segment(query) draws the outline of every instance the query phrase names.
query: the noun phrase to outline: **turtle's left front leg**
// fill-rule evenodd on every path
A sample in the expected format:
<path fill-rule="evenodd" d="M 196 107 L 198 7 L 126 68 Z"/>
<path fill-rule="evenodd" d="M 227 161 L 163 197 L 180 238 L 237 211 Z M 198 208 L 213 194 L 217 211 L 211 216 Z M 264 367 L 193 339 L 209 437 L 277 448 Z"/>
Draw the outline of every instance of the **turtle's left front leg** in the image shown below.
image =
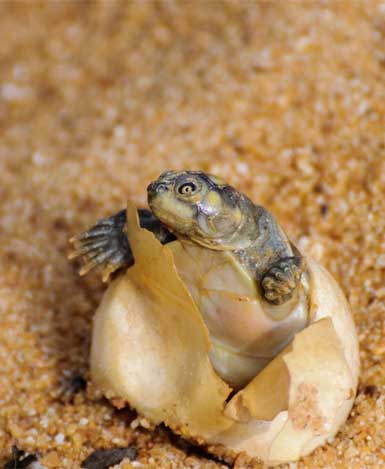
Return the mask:
<path fill-rule="evenodd" d="M 289 300 L 292 296 L 300 281 L 303 270 L 303 258 L 299 256 L 295 256 L 291 257 L 285 257 L 280 259 L 274 263 L 272 265 L 262 277 L 261 282 L 261 286 L 265 299 L 269 302 L 278 305 L 282 304 Z"/>

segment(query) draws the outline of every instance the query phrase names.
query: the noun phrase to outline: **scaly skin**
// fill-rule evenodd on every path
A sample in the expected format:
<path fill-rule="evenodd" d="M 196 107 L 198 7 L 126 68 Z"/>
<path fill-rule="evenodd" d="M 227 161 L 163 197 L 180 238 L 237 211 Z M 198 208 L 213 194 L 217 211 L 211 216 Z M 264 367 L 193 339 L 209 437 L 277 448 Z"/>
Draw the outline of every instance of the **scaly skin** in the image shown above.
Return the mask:
<path fill-rule="evenodd" d="M 199 171 L 188 171 L 180 172 L 166 171 L 155 181 L 148 186 L 148 201 L 151 211 L 139 210 L 139 220 L 141 226 L 153 232 L 163 244 L 175 240 L 193 242 L 210 249 L 231 251 L 232 255 L 255 280 L 257 286 L 263 297 L 267 302 L 278 305 L 291 299 L 306 268 L 302 257 L 270 213 L 261 206 L 254 205 L 250 199 L 218 178 Z M 80 273 L 85 273 L 97 265 L 103 265 L 106 279 L 115 270 L 129 267 L 134 261 L 125 231 L 125 210 L 113 216 L 99 221 L 94 227 L 72 239 L 75 249 L 70 258 L 83 257 L 86 262 Z"/>

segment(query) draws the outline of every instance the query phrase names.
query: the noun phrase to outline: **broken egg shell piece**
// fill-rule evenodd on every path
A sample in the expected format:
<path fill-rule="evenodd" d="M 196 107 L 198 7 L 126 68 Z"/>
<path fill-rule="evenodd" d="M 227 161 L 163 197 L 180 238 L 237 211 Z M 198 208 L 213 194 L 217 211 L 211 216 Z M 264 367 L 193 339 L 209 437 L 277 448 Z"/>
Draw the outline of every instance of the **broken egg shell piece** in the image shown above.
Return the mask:
<path fill-rule="evenodd" d="M 162 422 L 173 428 L 181 428 L 184 434 L 199 435 L 208 439 L 231 425 L 231 420 L 223 415 L 223 405 L 231 390 L 215 373 L 209 361 L 208 353 L 210 346 L 207 329 L 194 302 L 176 272 L 171 252 L 166 246 L 162 246 L 151 233 L 138 227 L 135 208 L 128 206 L 128 230 L 130 234 L 130 243 L 135 256 L 135 265 L 110 284 L 95 315 L 91 352 L 91 373 L 96 384 L 109 395 L 123 398 L 142 415 L 157 424 Z"/>
<path fill-rule="evenodd" d="M 217 441 L 237 451 L 245 451 L 249 454 L 257 453 L 259 457 L 270 464 L 296 460 L 312 451 L 316 447 L 335 434 L 348 415 L 355 395 L 355 384 L 348 366 L 340 343 L 330 318 L 324 318 L 312 324 L 296 336 L 292 344 L 277 357 L 247 386 L 233 397 L 227 406 L 225 412 L 228 416 L 240 422 L 218 437 Z M 273 432 L 274 436 L 268 443 L 258 424 L 262 420 L 271 422 L 265 431 Z M 237 439 L 237 433 L 243 433 L 243 440 Z"/>
<path fill-rule="evenodd" d="M 358 373 L 358 348 L 356 334 L 348 305 L 338 285 L 327 271 L 312 261 L 308 261 L 311 280 L 310 309 L 311 324 L 296 335 L 292 343 L 287 347 L 245 387 L 226 402 L 231 390 L 214 371 L 209 359 L 210 342 L 207 328 L 190 294 L 177 273 L 170 248 L 160 244 L 151 233 L 139 228 L 135 208 L 129 204 L 127 211 L 128 230 L 136 264 L 110 284 L 95 315 L 91 352 L 91 373 L 94 381 L 107 396 L 123 398 L 142 415 L 156 424 L 163 422 L 177 432 L 202 444 L 226 446 L 230 454 L 245 451 L 249 456 L 261 458 L 267 464 L 295 461 L 332 437 L 348 416 L 356 392 Z"/>

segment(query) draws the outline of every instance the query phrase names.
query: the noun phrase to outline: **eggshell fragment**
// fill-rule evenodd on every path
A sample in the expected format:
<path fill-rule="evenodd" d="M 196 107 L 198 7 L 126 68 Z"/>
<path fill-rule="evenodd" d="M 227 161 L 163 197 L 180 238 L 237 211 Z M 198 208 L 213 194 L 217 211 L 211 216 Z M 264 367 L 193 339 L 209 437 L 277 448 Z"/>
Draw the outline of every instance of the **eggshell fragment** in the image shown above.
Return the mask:
<path fill-rule="evenodd" d="M 215 373 L 208 358 L 209 342 L 207 329 L 185 286 L 176 273 L 171 253 L 167 247 L 160 244 L 150 232 L 137 228 L 136 209 L 130 206 L 128 210 L 130 241 L 135 257 L 135 265 L 110 285 L 95 316 L 91 354 L 91 372 L 96 383 L 111 396 L 123 398 L 140 413 L 155 423 L 163 422 L 174 428 L 179 428 L 187 435 L 198 435 L 208 438 L 231 425 L 231 420 L 223 415 L 223 405 L 231 390 Z"/>
<path fill-rule="evenodd" d="M 107 397 L 123 398 L 142 415 L 156 424 L 163 422 L 177 432 L 202 444 L 223 446 L 232 454 L 244 451 L 250 456 L 259 458 L 269 464 L 293 461 L 310 452 L 336 433 L 349 414 L 356 391 L 359 367 L 357 338 L 348 305 L 339 287 L 327 271 L 312 261 L 308 261 L 311 281 L 310 308 L 310 324 L 253 379 L 227 402 L 231 389 L 214 371 L 209 358 L 210 344 L 208 330 L 189 292 L 177 272 L 170 249 L 160 244 L 151 233 L 139 228 L 134 207 L 129 204 L 127 212 L 129 240 L 135 257 L 135 265 L 111 283 L 95 315 L 91 353 L 91 371 L 94 382 L 103 390 Z"/>

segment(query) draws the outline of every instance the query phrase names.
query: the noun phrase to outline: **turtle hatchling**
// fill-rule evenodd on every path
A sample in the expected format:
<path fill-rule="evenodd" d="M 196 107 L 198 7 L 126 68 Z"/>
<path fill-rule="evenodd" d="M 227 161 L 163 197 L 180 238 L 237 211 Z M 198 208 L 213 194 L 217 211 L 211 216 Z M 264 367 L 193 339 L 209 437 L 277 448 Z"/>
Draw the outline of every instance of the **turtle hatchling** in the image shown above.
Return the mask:
<path fill-rule="evenodd" d="M 91 373 L 94 381 L 108 398 L 120 398 L 136 409 L 139 415 L 154 424 L 164 423 L 186 438 L 206 447 L 220 457 L 231 458 L 242 452 L 270 464 L 294 461 L 311 451 L 336 433 L 349 414 L 356 392 L 359 364 L 357 338 L 349 307 L 340 288 L 328 272 L 311 259 L 303 257 L 271 213 L 219 178 L 201 171 L 165 171 L 147 187 L 148 209 L 137 209 L 129 202 L 127 209 L 97 222 L 95 226 L 71 239 L 74 249 L 69 257 L 83 259 L 82 275 L 95 267 L 101 267 L 104 280 L 112 278 L 95 315 L 91 351 Z"/>

